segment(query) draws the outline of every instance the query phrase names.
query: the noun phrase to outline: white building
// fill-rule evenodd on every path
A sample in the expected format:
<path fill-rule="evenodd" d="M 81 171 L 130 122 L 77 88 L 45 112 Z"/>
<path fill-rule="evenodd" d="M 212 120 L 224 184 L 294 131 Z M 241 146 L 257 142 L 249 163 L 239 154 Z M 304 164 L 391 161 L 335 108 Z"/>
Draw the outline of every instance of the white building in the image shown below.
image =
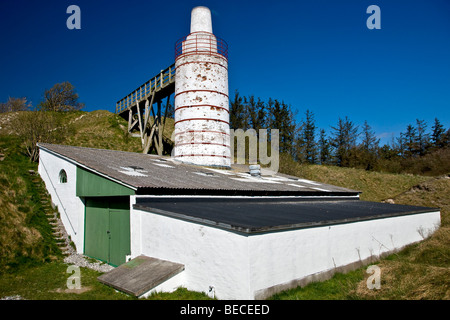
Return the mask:
<path fill-rule="evenodd" d="M 210 13 L 207 8 L 201 7 L 192 11 L 191 33 L 179 43 L 176 61 L 175 106 L 175 153 L 173 159 L 144 154 L 47 144 L 39 144 L 40 153 L 39 172 L 54 202 L 58 207 L 62 221 L 78 252 L 116 266 L 114 270 L 99 277 L 99 281 L 136 296 L 144 296 L 153 291 L 171 291 L 182 285 L 190 290 L 206 292 L 220 299 L 263 299 L 279 291 L 330 277 L 334 272 L 350 270 L 423 239 L 440 226 L 440 209 L 367 202 L 359 200 L 359 192 L 290 176 L 263 171 L 255 177 L 246 167 L 231 165 L 229 126 L 227 56 L 225 43 L 213 35 Z"/>
<path fill-rule="evenodd" d="M 260 178 L 251 176 L 246 168 L 234 166 L 228 171 L 180 163 L 171 159 L 152 155 L 47 144 L 39 144 L 40 152 L 39 172 L 79 253 L 102 260 L 118 267 L 111 271 L 112 278 L 105 274 L 100 281 L 140 297 L 156 290 L 170 291 L 182 286 L 190 290 L 207 292 L 221 299 L 263 299 L 281 290 L 330 277 L 334 272 L 350 270 L 423 239 L 424 234 L 430 234 L 440 226 L 440 209 L 359 201 L 359 192 L 286 175 L 265 173 L 264 169 Z M 145 269 L 132 275 L 139 278 L 140 287 L 131 286 L 126 271 L 149 261 L 163 274 L 155 280 L 155 273 Z"/>

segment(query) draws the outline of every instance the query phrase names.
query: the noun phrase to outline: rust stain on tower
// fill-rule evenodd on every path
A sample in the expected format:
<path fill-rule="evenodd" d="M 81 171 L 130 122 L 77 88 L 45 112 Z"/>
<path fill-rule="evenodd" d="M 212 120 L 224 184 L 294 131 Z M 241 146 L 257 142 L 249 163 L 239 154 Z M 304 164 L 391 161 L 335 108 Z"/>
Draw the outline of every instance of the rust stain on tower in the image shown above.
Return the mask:
<path fill-rule="evenodd" d="M 177 160 L 198 165 L 229 167 L 231 163 L 230 154 L 228 76 L 228 48 L 226 42 L 213 34 L 212 28 L 211 13 L 207 7 L 195 7 L 191 13 L 191 21 L 190 34 L 178 41 L 175 50 L 175 65 L 176 69 L 175 90 L 175 147 L 173 156 Z"/>

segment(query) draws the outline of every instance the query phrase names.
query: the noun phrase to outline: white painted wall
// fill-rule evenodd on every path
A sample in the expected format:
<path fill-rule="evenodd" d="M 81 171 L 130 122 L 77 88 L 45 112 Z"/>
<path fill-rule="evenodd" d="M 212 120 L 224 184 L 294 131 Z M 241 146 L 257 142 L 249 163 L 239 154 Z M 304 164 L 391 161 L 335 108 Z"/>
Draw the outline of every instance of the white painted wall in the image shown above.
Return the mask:
<path fill-rule="evenodd" d="M 367 259 L 374 255 L 374 259 L 385 253 L 396 251 L 409 244 L 423 240 L 421 229 L 428 236 L 440 226 L 440 212 L 429 213 L 417 214 L 365 221 L 336 225 L 257 235 L 249 237 L 249 254 L 251 291 L 254 296 L 262 295 L 266 288 L 282 284 L 287 284 L 293 280 L 305 278 L 313 274 L 325 273 L 334 269 Z"/>
<path fill-rule="evenodd" d="M 68 234 L 70 235 L 72 240 L 75 244 L 78 253 L 83 253 L 84 243 L 84 204 L 80 198 L 76 196 L 76 170 L 77 166 L 73 163 L 41 148 L 40 153 L 38 171 L 45 184 L 46 188 L 50 195 L 53 203 L 57 206 L 62 221 Z M 66 170 L 67 178 L 67 183 L 63 184 L 59 182 L 59 174 L 62 169 Z"/>
<path fill-rule="evenodd" d="M 181 285 L 182 284 L 186 283 L 185 276 L 186 275 L 184 271 L 181 272 L 175 275 L 159 285 L 153 288 L 149 291 L 138 297 L 141 298 L 145 298 L 149 297 L 152 293 L 165 292 L 172 292 L 178 289 Z"/>
<path fill-rule="evenodd" d="M 214 287 L 216 296 L 222 299 L 247 299 L 250 295 L 249 289 L 247 237 L 239 235 L 223 230 L 139 210 L 131 209 L 131 252 L 133 258 L 141 254 L 183 264 L 185 268 L 182 279 L 179 285 L 185 287 L 190 290 L 209 293 L 209 286 Z"/>
<path fill-rule="evenodd" d="M 337 225 L 278 232 L 247 236 L 212 227 L 185 221 L 143 211 L 131 209 L 131 221 L 132 231 L 131 248 L 133 257 L 143 254 L 149 256 L 184 264 L 186 269 L 179 278 L 179 284 L 169 283 L 172 290 L 179 286 L 183 286 L 190 290 L 209 292 L 209 286 L 213 286 L 218 299 L 253 299 L 265 296 L 267 289 L 275 286 L 296 284 L 292 281 L 303 279 L 311 275 L 322 273 L 366 259 L 372 256 L 376 257 L 383 253 L 395 251 L 409 244 L 423 240 L 423 229 L 428 236 L 440 225 L 440 213 L 436 212 L 395 217 Z"/>
<path fill-rule="evenodd" d="M 311 275 L 322 273 L 385 253 L 400 249 L 407 245 L 421 240 L 436 230 L 440 224 L 440 211 L 328 226 L 270 233 L 248 236 L 213 227 L 134 209 L 137 196 L 130 196 L 131 255 L 133 258 L 141 254 L 183 264 L 186 270 L 152 290 L 171 291 L 182 285 L 190 290 L 208 292 L 212 286 L 218 299 L 253 299 L 265 296 L 267 288 L 286 285 L 295 280 L 303 279 Z M 76 196 L 76 164 L 42 149 L 40 153 L 39 173 L 43 180 L 54 204 L 58 206 L 61 218 L 79 253 L 83 253 L 84 243 L 84 205 L 81 199 Z M 59 183 L 59 174 L 62 168 L 67 172 L 67 183 L 63 184 Z"/>

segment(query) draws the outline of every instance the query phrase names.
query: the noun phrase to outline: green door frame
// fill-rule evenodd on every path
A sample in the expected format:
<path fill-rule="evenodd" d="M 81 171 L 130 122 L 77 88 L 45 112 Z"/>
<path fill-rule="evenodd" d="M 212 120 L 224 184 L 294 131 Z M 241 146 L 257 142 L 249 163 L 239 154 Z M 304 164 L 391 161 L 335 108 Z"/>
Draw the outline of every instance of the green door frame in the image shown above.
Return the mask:
<path fill-rule="evenodd" d="M 113 266 L 117 266 L 125 262 L 126 255 L 130 255 L 130 220 L 129 197 L 89 197 L 85 199 L 85 221 L 84 248 L 83 252 L 88 256 L 105 262 Z"/>

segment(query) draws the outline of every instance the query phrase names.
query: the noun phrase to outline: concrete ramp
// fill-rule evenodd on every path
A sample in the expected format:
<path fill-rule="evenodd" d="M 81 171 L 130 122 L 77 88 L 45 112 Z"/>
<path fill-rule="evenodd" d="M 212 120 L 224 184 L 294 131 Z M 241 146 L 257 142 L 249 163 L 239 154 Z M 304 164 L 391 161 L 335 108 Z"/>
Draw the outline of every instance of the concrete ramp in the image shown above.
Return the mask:
<path fill-rule="evenodd" d="M 104 284 L 112 287 L 118 290 L 138 297 L 184 270 L 184 265 L 168 261 L 141 255 L 122 265 L 98 277 L 98 281 Z"/>

